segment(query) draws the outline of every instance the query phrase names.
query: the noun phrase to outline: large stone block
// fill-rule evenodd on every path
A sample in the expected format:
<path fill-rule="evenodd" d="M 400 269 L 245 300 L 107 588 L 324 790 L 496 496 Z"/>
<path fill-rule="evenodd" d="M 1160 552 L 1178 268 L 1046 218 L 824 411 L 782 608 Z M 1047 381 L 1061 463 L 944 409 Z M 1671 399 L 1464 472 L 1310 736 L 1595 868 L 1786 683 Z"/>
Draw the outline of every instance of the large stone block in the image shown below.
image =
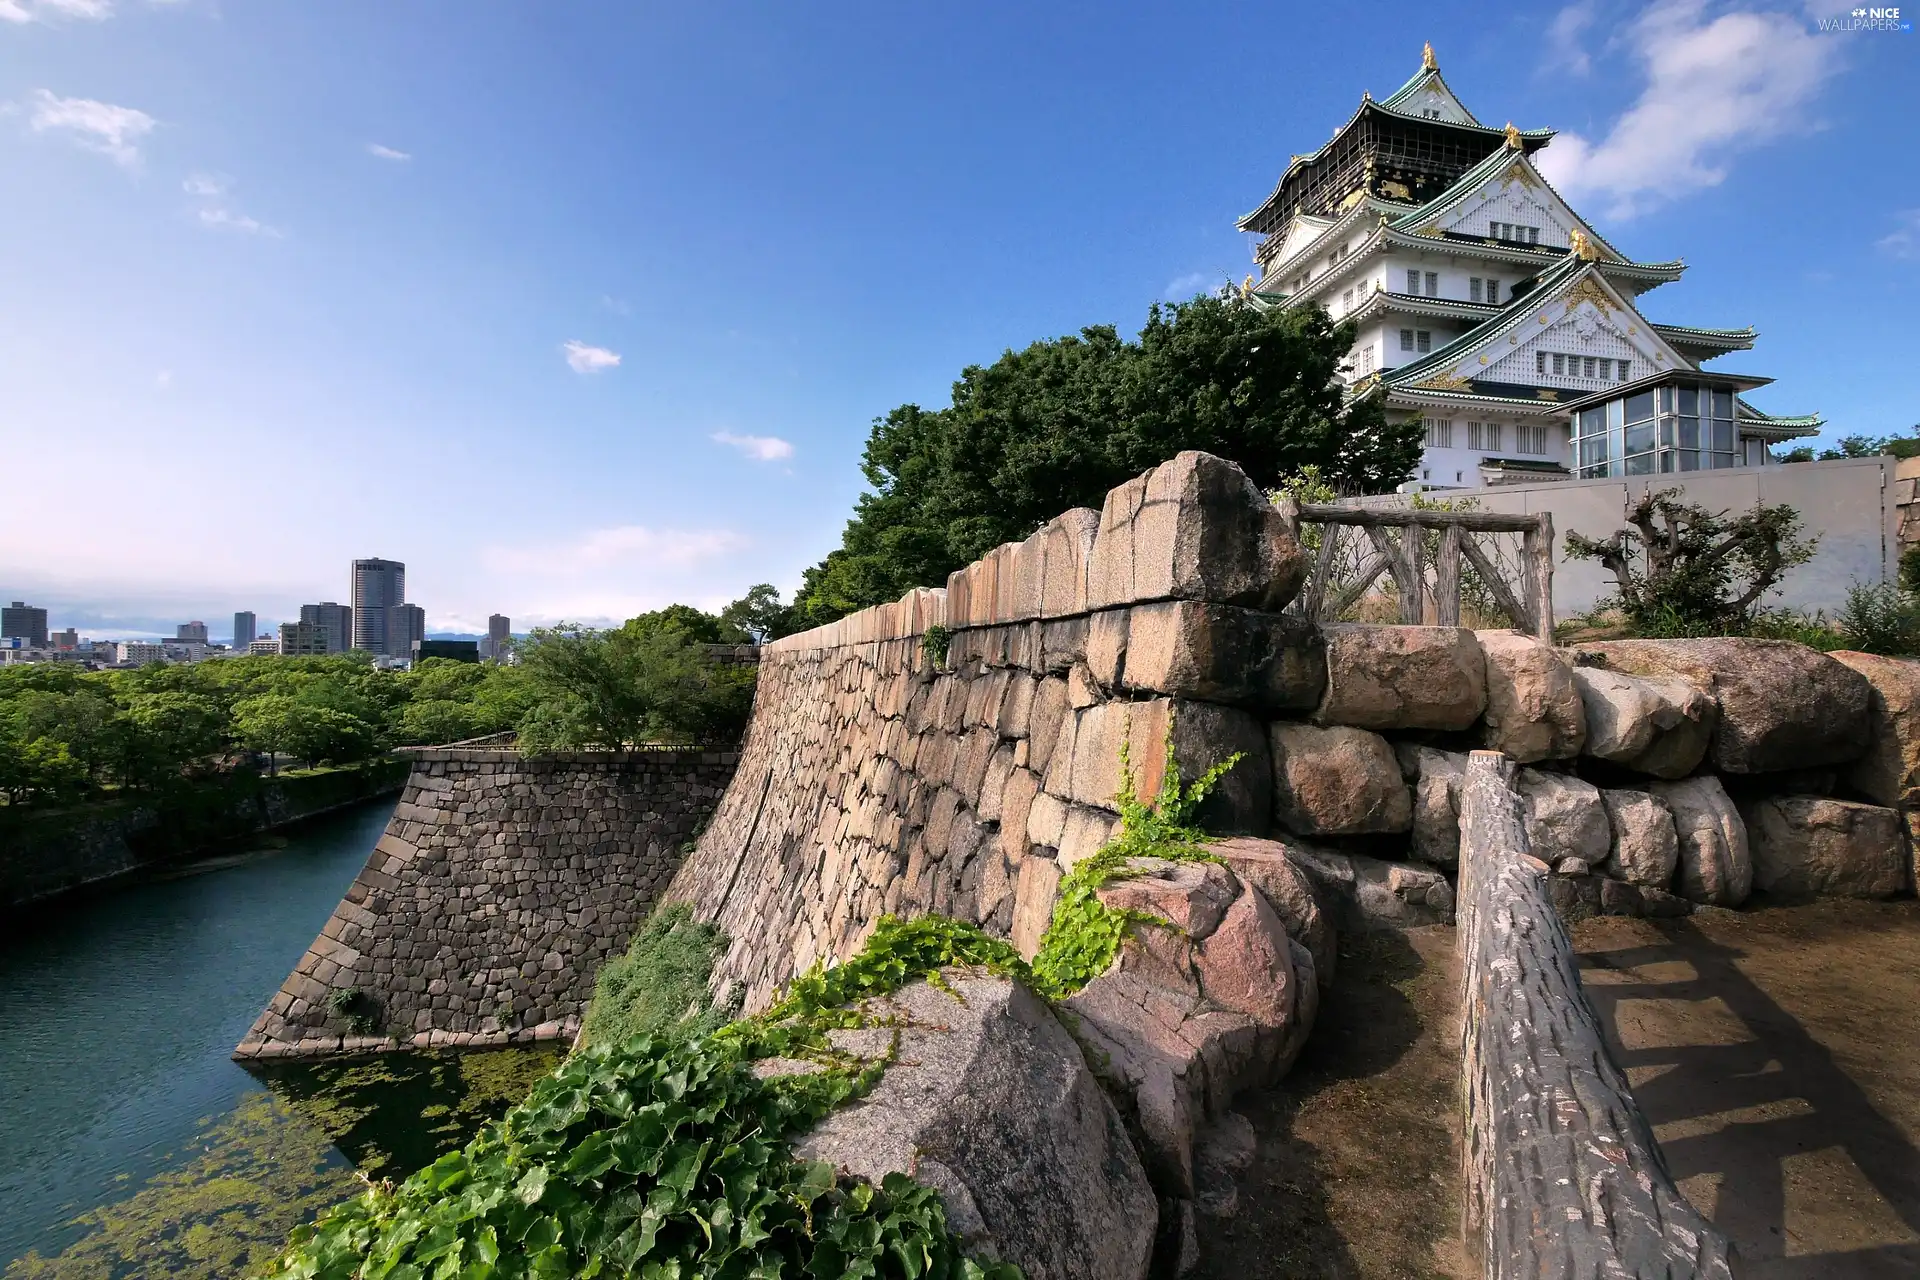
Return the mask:
<path fill-rule="evenodd" d="M 1862 675 L 1870 684 L 1869 744 L 1848 775 L 1849 786 L 1882 805 L 1912 806 L 1920 802 L 1920 661 L 1842 650 L 1828 656 Z"/>
<path fill-rule="evenodd" d="M 1518 771 L 1514 787 L 1521 797 L 1533 856 L 1557 868 L 1569 859 L 1577 859 L 1590 868 L 1607 860 L 1611 846 L 1611 830 L 1598 788 L 1572 776 L 1525 768 Z"/>
<path fill-rule="evenodd" d="M 1027 540 L 1028 555 L 1022 567 L 1024 574 L 1037 570 L 1039 611 L 1024 616 L 1052 619 L 1080 614 L 1088 610 L 1088 578 L 1101 514 L 1090 509 L 1075 508 L 1050 521 Z"/>
<path fill-rule="evenodd" d="M 1121 641 L 1113 679 L 1124 688 L 1242 706 L 1268 715 L 1310 711 L 1318 705 L 1326 685 L 1325 646 L 1317 628 L 1304 620 L 1286 615 L 1195 601 L 1170 601 L 1136 606 L 1122 615 Z M 1091 663 L 1095 639 L 1101 635 L 1099 614 L 1088 646 Z"/>
<path fill-rule="evenodd" d="M 1360 729 L 1277 722 L 1270 727 L 1274 816 L 1279 825 L 1299 835 L 1335 835 L 1407 831 L 1412 823 L 1411 797 L 1391 748 L 1379 735 Z"/>
<path fill-rule="evenodd" d="M 1900 814 L 1895 809 L 1814 796 L 1781 796 L 1761 799 L 1741 806 L 1753 859 L 1754 888 L 1785 897 L 1822 895 L 1867 898 L 1893 897 L 1911 888 L 1910 858 Z"/>
<path fill-rule="evenodd" d="M 1601 789 L 1601 795 L 1611 833 L 1611 845 L 1605 869 L 1611 877 L 1638 885 L 1664 890 L 1671 885 L 1679 856 L 1678 841 L 1672 812 L 1663 800 L 1649 792 L 1629 789 Z"/>
<path fill-rule="evenodd" d="M 1417 860 L 1446 868 L 1458 863 L 1460 840 L 1458 810 L 1467 757 L 1462 753 L 1445 752 L 1405 742 L 1394 747 L 1403 774 L 1413 784 L 1413 809 L 1411 851 Z"/>
<path fill-rule="evenodd" d="M 1316 979 L 1322 992 L 1331 990 L 1337 956 L 1337 933 L 1330 910 L 1322 903 L 1314 881 L 1295 863 L 1285 842 L 1249 837 L 1232 837 L 1211 842 L 1208 850 L 1223 860 L 1242 882 L 1257 888 L 1283 923 L 1289 938 L 1303 945 L 1312 957 Z"/>
<path fill-rule="evenodd" d="M 1708 752 L 1715 766 L 1722 773 L 1760 773 L 1853 762 L 1865 751 L 1869 734 L 1870 683 L 1861 673 L 1821 653 L 1792 642 L 1731 637 L 1697 639 L 1612 641 L 1580 646 L 1582 652 L 1603 654 L 1608 666 L 1634 674 L 1680 677 L 1715 697 L 1721 710 Z"/>
<path fill-rule="evenodd" d="M 1015 1264 L 1031 1277 L 1095 1276 L 1145 1280 L 1157 1228 L 1156 1199 L 1120 1116 L 1090 1071 L 1079 1047 L 1042 1000 L 1008 980 L 951 971 L 941 984 L 912 983 L 885 1002 L 898 1011 L 900 1053 L 869 1094 L 833 1112 L 794 1144 L 799 1158 L 831 1161 L 839 1170 L 879 1183 L 889 1172 L 905 1173 L 939 1192 L 949 1220 L 968 1252 Z"/>
<path fill-rule="evenodd" d="M 1024 958 L 1031 961 L 1037 953 L 1051 917 L 1063 871 L 1055 859 L 1030 853 L 1019 861 L 1015 889 L 1015 905 L 1010 940 Z"/>
<path fill-rule="evenodd" d="M 1169 599 L 1192 599 L 1278 610 L 1292 599 L 1306 573 L 1306 558 L 1281 515 L 1237 465 L 1205 453 L 1188 451 L 1110 492 L 1103 506 L 1089 580 L 1088 607 L 1094 609 Z"/>
<path fill-rule="evenodd" d="M 1241 759 L 1219 782 L 1196 814 L 1198 822 L 1209 831 L 1225 834 L 1266 834 L 1272 818 L 1273 787 L 1267 730 L 1261 721 L 1243 710 L 1206 702 L 1161 698 L 1130 704 L 1132 730 L 1129 740 L 1129 756 L 1135 770 L 1136 795 L 1146 801 L 1160 794 L 1172 743 L 1172 760 L 1182 781 L 1189 783 L 1214 766 L 1236 755 Z"/>
<path fill-rule="evenodd" d="M 1717 776 L 1706 776 L 1650 783 L 1648 789 L 1666 803 L 1673 815 L 1678 847 L 1678 891 L 1691 902 L 1729 907 L 1738 906 L 1752 892 L 1753 866 L 1745 825 Z"/>
<path fill-rule="evenodd" d="M 1511 630 L 1475 632 L 1486 662 L 1487 702 L 1482 733 L 1483 744 L 1523 764 L 1546 760 L 1578 756 L 1588 734 L 1581 694 L 1574 684 L 1571 665 L 1556 649 L 1536 638 Z"/>
<path fill-rule="evenodd" d="M 1486 661 L 1472 632 L 1463 628 L 1337 624 L 1322 628 L 1326 639 L 1327 690 L 1314 717 L 1316 723 L 1382 731 L 1416 729 L 1463 730 L 1476 723 L 1486 708 Z"/>
<path fill-rule="evenodd" d="M 1603 667 L 1576 665 L 1570 674 L 1582 700 L 1588 731 L 1584 751 L 1588 756 L 1617 763 L 1632 770 L 1662 778 L 1682 778 L 1698 767 L 1711 742 L 1718 714 L 1714 700 L 1686 681 L 1676 678 L 1635 676 Z"/>

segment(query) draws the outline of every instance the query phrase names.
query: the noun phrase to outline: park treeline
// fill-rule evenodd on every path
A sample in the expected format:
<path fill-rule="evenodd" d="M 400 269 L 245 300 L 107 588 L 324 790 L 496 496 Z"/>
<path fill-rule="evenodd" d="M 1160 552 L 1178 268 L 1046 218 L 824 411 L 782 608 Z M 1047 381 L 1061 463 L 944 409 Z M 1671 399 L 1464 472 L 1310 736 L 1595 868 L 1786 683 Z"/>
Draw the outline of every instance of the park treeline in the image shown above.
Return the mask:
<path fill-rule="evenodd" d="M 0 801 L 9 806 L 66 805 L 109 796 L 155 796 L 240 773 L 275 769 L 280 759 L 339 766 L 369 760 L 399 746 L 437 744 L 513 730 L 523 750 L 618 749 L 644 743 L 737 742 L 750 712 L 755 670 L 713 659 L 708 645 L 750 641 L 737 608 L 719 617 L 677 604 L 608 629 L 561 623 L 518 642 L 512 661 L 480 664 L 428 658 L 408 670 L 382 670 L 363 652 L 324 657 L 248 656 L 96 672 L 65 664 L 23 664 L 0 669 Z"/>

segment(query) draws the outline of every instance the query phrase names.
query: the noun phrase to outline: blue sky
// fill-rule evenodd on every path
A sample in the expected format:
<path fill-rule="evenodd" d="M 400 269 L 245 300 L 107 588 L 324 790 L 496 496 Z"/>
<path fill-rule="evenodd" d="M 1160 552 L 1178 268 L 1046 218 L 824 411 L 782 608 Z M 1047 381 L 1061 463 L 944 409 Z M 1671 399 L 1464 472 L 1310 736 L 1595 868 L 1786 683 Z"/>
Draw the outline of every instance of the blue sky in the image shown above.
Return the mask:
<path fill-rule="evenodd" d="M 1251 247 L 1232 222 L 1260 202 L 1293 153 L 1319 145 L 1369 90 L 1381 97 L 1411 75 L 1429 38 L 1450 83 L 1482 119 L 1564 131 L 1542 158 L 1558 184 L 1629 255 L 1689 262 L 1689 276 L 1644 300 L 1658 321 L 1761 327 L 1760 347 L 1719 362 L 1779 379 L 1754 399 L 1775 412 L 1824 411 L 1837 433 L 1894 431 L 1920 420 L 1911 372 L 1920 286 L 1920 36 L 1817 29 L 1847 8 L 1582 2 L 1570 6 L 1012 5 L 408 5 L 125 0 L 0 0 L 0 597 L 32 599 L 95 636 L 130 634 L 204 617 L 218 635 L 235 607 L 283 619 L 303 601 L 343 598 L 352 556 L 399 557 L 434 630 L 622 616 L 677 599 L 714 607 L 763 579 L 787 589 L 834 544 L 860 486 L 857 459 L 871 419 L 904 400 L 940 405 L 961 366 L 1093 322 L 1136 330 L 1149 304 L 1245 275 Z"/>

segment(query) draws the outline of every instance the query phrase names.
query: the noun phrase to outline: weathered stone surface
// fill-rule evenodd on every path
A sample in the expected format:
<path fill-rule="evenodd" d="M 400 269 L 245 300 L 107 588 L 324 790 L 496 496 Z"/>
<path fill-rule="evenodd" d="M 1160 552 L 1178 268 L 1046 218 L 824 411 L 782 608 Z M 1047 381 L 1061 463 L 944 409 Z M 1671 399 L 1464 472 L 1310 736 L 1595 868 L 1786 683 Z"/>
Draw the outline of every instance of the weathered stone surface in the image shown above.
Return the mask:
<path fill-rule="evenodd" d="M 1895 896 L 1912 888 L 1910 861 L 1901 815 L 1894 809 L 1815 796 L 1780 796 L 1760 799 L 1740 807 L 1752 855 L 1754 888 L 1783 897 L 1831 896 L 1882 898 Z"/>
<path fill-rule="evenodd" d="M 1281 515 L 1237 465 L 1208 454 L 1188 451 L 1110 492 L 1103 507 L 1089 576 L 1088 605 L 1093 609 L 1168 599 L 1204 600 L 1278 611 L 1292 599 L 1306 573 L 1306 559 Z"/>
<path fill-rule="evenodd" d="M 1042 937 L 1050 921 L 1063 871 L 1055 859 L 1036 855 L 1030 855 L 1020 861 L 1016 883 L 1014 912 L 1010 940 L 1024 958 L 1031 961 L 1038 952 Z"/>
<path fill-rule="evenodd" d="M 1607 873 L 1616 879 L 1663 890 L 1671 885 L 1678 860 L 1678 841 L 1672 813 L 1664 801 L 1647 791 L 1624 789 L 1602 789 L 1600 793 L 1611 832 L 1611 846 L 1606 866 Z"/>
<path fill-rule="evenodd" d="M 1582 700 L 1588 730 L 1584 753 L 1655 777 L 1680 778 L 1692 772 L 1706 755 L 1718 716 L 1715 701 L 1688 682 L 1676 678 L 1636 676 L 1603 667 L 1575 666 L 1571 675 Z"/>
<path fill-rule="evenodd" d="M 1070 870 L 1081 861 L 1099 851 L 1111 839 L 1119 821 L 1117 816 L 1105 810 L 1075 804 L 1069 808 L 1058 845 L 1057 860 L 1063 872 Z"/>
<path fill-rule="evenodd" d="M 1397 863 L 1289 842 L 1288 849 L 1296 864 L 1311 878 L 1323 902 L 1333 906 L 1338 929 L 1355 932 L 1452 922 L 1455 902 L 1452 886 L 1443 875 L 1429 867 Z"/>
<path fill-rule="evenodd" d="M 1310 953 L 1290 940 L 1281 921 L 1259 890 L 1240 883 L 1224 866 L 1196 876 L 1181 864 L 1143 860 L 1143 878 L 1163 878 L 1169 888 L 1144 890 L 1162 901 L 1168 893 L 1187 893 L 1195 902 L 1172 912 L 1200 924 L 1213 917 L 1221 885 L 1230 883 L 1236 895 L 1213 928 L 1200 934 L 1142 925 L 1125 941 L 1114 966 L 1065 1002 L 1096 1069 L 1119 1099 L 1141 1137 L 1148 1175 L 1161 1195 L 1190 1201 L 1195 1194 L 1193 1142 L 1208 1116 L 1223 1115 L 1237 1090 L 1273 1083 L 1297 1052 L 1318 1001 Z"/>
<path fill-rule="evenodd" d="M 1557 650 L 1537 638 L 1509 630 L 1474 632 L 1486 661 L 1487 703 L 1481 737 L 1484 744 L 1523 764 L 1546 760 L 1578 756 L 1587 736 L 1586 716 L 1580 692 L 1574 685 L 1571 666 Z"/>
<path fill-rule="evenodd" d="M 1605 861 L 1609 855 L 1612 834 L 1598 788 L 1572 776 L 1525 768 L 1519 770 L 1514 786 L 1524 802 L 1533 855 L 1554 867 L 1569 859 L 1577 859 L 1591 866 Z"/>
<path fill-rule="evenodd" d="M 1240 883 L 1229 867 L 1209 862 L 1168 862 L 1158 859 L 1141 858 L 1129 860 L 1128 872 L 1145 872 L 1114 880 L 1096 892 L 1103 903 L 1114 909 L 1146 912 L 1160 918 L 1192 937 L 1206 938 L 1215 931 L 1240 892 Z"/>
<path fill-rule="evenodd" d="M 1328 689 L 1314 716 L 1316 723 L 1384 731 L 1414 729 L 1463 730 L 1478 721 L 1486 707 L 1486 662 L 1472 632 L 1463 628 L 1337 624 L 1322 628 L 1327 644 Z"/>
<path fill-rule="evenodd" d="M 333 991 L 360 991 L 356 1012 L 378 1020 L 370 1048 L 513 1043 L 573 1036 L 601 963 L 624 950 L 681 863 L 683 848 L 718 803 L 739 758 L 733 753 L 671 750 L 522 757 L 517 752 L 437 748 L 419 750 L 403 795 L 367 863 L 286 981 L 235 1050 L 236 1056 L 309 1056 L 340 1051 L 355 1029 L 329 999 Z"/>
<path fill-rule="evenodd" d="M 1051 619 L 1082 613 L 1087 609 L 1089 572 L 1100 515 L 1090 509 L 1078 508 L 1065 513 L 1044 525 L 1025 544 L 1030 550 L 1024 567 L 1030 574 L 1037 565 L 1040 587 L 1038 613 L 1029 615 Z"/>
<path fill-rule="evenodd" d="M 1920 661 L 1842 650 L 1828 656 L 1863 676 L 1870 684 L 1868 747 L 1847 775 L 1851 788 L 1883 805 L 1910 806 L 1920 803 Z"/>
<path fill-rule="evenodd" d="M 1610 667 L 1636 674 L 1678 676 L 1716 697 L 1721 711 L 1708 753 L 1717 769 L 1726 773 L 1758 773 L 1852 762 L 1864 752 L 1868 739 L 1871 686 L 1865 676 L 1827 656 L 1793 642 L 1729 637 L 1699 639 L 1611 641 L 1581 646 L 1581 651 L 1604 655 Z"/>
<path fill-rule="evenodd" d="M 1325 646 L 1316 626 L 1292 616 L 1195 601 L 1168 601 L 1095 616 L 1093 632 L 1103 650 L 1118 641 L 1112 677 L 1124 688 L 1235 705 L 1270 714 L 1311 711 L 1319 704 L 1326 682 Z M 1096 639 L 1089 639 L 1090 662 Z M 1118 623 L 1102 623 L 1112 616 Z"/>
<path fill-rule="evenodd" d="M 1362 729 L 1276 722 L 1270 728 L 1275 821 L 1301 836 L 1406 831 L 1412 823 L 1412 802 L 1391 748 L 1382 737 Z"/>
<path fill-rule="evenodd" d="M 1210 842 L 1209 851 L 1223 859 L 1241 881 L 1258 889 L 1283 923 L 1289 938 L 1302 944 L 1310 955 L 1321 991 L 1330 990 L 1334 978 L 1338 938 L 1330 910 L 1323 906 L 1314 882 L 1291 858 L 1288 845 L 1282 841 L 1247 837 L 1232 837 Z"/>
<path fill-rule="evenodd" d="M 829 1160 L 844 1171 L 879 1183 L 888 1172 L 903 1172 L 940 1192 L 950 1223 L 971 1253 L 1017 1264 L 1030 1277 L 1110 1276 L 1144 1280 L 1158 1223 L 1155 1198 L 1119 1115 L 1088 1069 L 1080 1050 L 1041 999 L 1003 979 L 947 971 L 946 982 L 960 998 L 923 981 L 904 988 L 888 1001 L 903 1015 L 900 1053 L 870 1094 L 832 1113 L 794 1145 L 799 1158 Z"/>
<path fill-rule="evenodd" d="M 1414 744 L 1397 744 L 1394 749 L 1404 775 L 1413 781 L 1412 853 L 1417 860 L 1449 868 L 1457 864 L 1459 848 L 1458 799 L 1466 758 L 1465 754 L 1445 752 Z"/>
<path fill-rule="evenodd" d="M 1678 847 L 1678 890 L 1683 897 L 1695 903 L 1732 907 L 1744 901 L 1751 891 L 1753 868 L 1745 825 L 1718 778 L 1705 776 L 1650 784 L 1648 790 L 1665 802 L 1673 814 Z"/>

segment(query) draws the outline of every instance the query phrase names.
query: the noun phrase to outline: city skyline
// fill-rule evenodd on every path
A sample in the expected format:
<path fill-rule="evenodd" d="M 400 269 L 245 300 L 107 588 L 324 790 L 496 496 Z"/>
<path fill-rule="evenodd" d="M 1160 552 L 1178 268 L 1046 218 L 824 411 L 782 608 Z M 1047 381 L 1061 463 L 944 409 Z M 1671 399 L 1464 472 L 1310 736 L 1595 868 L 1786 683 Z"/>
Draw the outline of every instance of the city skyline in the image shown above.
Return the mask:
<path fill-rule="evenodd" d="M 1344 11 L 1113 8 L 1099 21 L 1023 9 L 800 11 L 479 10 L 453 22 L 402 7 L 361 23 L 327 7 L 219 7 L 192 0 L 5 25 L 0 41 L 0 154 L 33 199 L 0 206 L 0 235 L 27 245 L 0 300 L 0 380 L 21 438 L 0 517 L 0 593 L 39 601 L 90 629 L 167 634 L 179 620 L 247 609 L 285 620 L 303 603 L 338 598 L 338 547 L 303 532 L 338 528 L 340 496 L 401 476 L 408 501 L 355 505 L 354 543 L 403 558 L 431 590 L 427 630 L 477 635 L 494 609 L 531 624 L 614 621 L 676 601 L 714 609 L 763 580 L 787 592 L 835 543 L 862 486 L 858 460 L 871 420 L 904 402 L 941 406 L 962 367 L 1094 323 L 1137 332 L 1149 304 L 1239 280 L 1254 267 L 1234 220 L 1260 205 L 1292 151 L 1322 140 L 1362 91 L 1390 93 L 1426 41 L 1485 118 L 1562 131 L 1540 153 L 1540 170 L 1630 258 L 1688 260 L 1650 319 L 1754 326 L 1765 336 L 1762 410 L 1822 413 L 1835 436 L 1903 432 L 1915 419 L 1900 362 L 1859 360 L 1865 340 L 1900 350 L 1920 326 L 1905 301 L 1920 280 L 1920 174 L 1882 161 L 1884 122 L 1920 111 L 1910 34 L 1821 32 L 1813 5 L 1581 2 L 1498 14 L 1463 5 L 1391 6 L 1358 30 Z M 1340 52 L 1275 69 L 1277 52 L 1303 47 Z"/>

